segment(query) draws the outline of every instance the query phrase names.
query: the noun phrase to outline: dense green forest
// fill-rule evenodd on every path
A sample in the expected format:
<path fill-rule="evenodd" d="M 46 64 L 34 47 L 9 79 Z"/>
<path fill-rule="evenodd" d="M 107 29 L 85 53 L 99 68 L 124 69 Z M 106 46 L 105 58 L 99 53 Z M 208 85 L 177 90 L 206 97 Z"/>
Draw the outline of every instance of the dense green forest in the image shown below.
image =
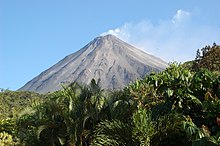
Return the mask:
<path fill-rule="evenodd" d="M 81 85 L 74 83 L 56 92 L 43 95 L 31 92 L 17 91 L 1 90 L 0 95 L 0 146 L 15 145 L 40 146 L 86 146 L 88 145 L 101 146 L 105 145 L 110 146 L 160 146 L 171 145 L 195 146 L 220 145 L 220 84 L 219 67 L 220 47 L 215 44 L 207 49 L 201 50 L 202 56 L 198 50 L 195 61 L 183 64 L 173 63 L 165 70 L 159 73 L 152 73 L 144 78 L 129 85 L 120 91 L 112 91 L 104 90 L 99 86 L 100 81 L 91 80 L 90 85 Z"/>

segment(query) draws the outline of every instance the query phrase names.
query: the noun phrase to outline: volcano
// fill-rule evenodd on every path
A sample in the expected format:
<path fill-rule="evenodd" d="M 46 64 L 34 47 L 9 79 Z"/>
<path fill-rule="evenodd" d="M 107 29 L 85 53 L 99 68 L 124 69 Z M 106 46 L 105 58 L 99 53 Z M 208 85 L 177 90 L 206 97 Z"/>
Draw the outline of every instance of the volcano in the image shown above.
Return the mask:
<path fill-rule="evenodd" d="M 40 93 L 44 93 L 56 91 L 62 89 L 61 84 L 69 84 L 73 82 L 78 82 L 82 84 L 89 84 L 93 78 L 96 80 L 101 79 L 100 84 L 102 88 L 107 89 L 114 90 L 123 89 L 125 86 L 134 81 L 142 78 L 153 71 L 158 72 L 163 70 L 167 67 L 167 63 L 160 59 L 152 55 L 146 53 L 127 43 L 112 35 L 108 35 L 104 36 L 100 36 L 96 38 L 90 42 L 84 47 L 78 51 L 74 53 L 67 56 L 60 61 L 31 80 L 18 90 L 31 91 Z"/>

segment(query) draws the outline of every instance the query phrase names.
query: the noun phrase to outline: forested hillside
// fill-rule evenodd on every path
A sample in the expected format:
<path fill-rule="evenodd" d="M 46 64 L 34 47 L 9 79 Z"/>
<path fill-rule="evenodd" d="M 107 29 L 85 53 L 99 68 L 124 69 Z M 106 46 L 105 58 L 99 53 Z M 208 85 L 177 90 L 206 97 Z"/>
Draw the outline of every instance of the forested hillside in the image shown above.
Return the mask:
<path fill-rule="evenodd" d="M 1 111 L 5 110 L 7 117 L 1 118 L 0 127 L 0 141 L 1 145 L 43 145 L 41 146 L 57 145 L 129 145 L 133 146 L 138 145 L 151 145 L 155 146 L 170 145 L 219 145 L 220 129 L 220 77 L 214 73 L 204 69 L 193 72 L 181 65 L 175 64 L 171 64 L 169 68 L 160 73 L 153 73 L 144 79 L 131 84 L 122 91 L 114 91 L 116 92 L 105 91 L 99 86 L 99 82 L 92 80 L 90 86 L 84 86 L 74 83 L 60 91 L 44 95 L 40 95 L 29 92 L 25 94 L 20 92 L 4 91 L 0 93 L 1 102 L 2 106 Z M 9 106 L 15 107 L 17 115 L 11 112 Z M 26 95 L 36 96 L 36 98 L 27 98 Z M 8 100 L 14 100 L 12 105 Z M 10 95 L 11 98 L 5 99 Z M 28 102 L 34 100 L 36 102 Z"/>
<path fill-rule="evenodd" d="M 202 68 L 205 68 L 211 71 L 218 72 L 220 72 L 220 46 L 215 43 L 214 42 L 212 46 L 209 46 L 209 45 L 197 50 L 195 60 L 187 62 L 184 65 L 189 67 L 190 68 L 194 71 L 197 71 Z"/>
<path fill-rule="evenodd" d="M 43 94 L 38 94 L 30 92 L 17 92 L 6 90 L 1 90 L 0 95 L 0 145 L 5 146 L 21 146 L 25 145 L 29 146 L 85 146 L 90 145 L 101 146 L 105 145 L 110 146 L 124 145 L 129 146 L 163 146 L 167 145 L 174 146 L 178 145 L 189 146 L 205 146 L 209 145 L 214 146 L 220 145 L 220 96 L 219 55 L 220 46 L 214 45 L 210 47 L 203 48 L 202 54 L 198 50 L 195 61 L 190 62 L 183 65 L 175 63 L 171 64 L 165 71 L 158 73 L 152 73 L 141 80 L 138 80 L 119 91 L 113 91 L 103 90 L 100 84 L 100 80 L 96 81 L 93 79 L 89 85 L 81 85 L 77 83 L 73 83 L 59 91 L 53 93 Z"/>
<path fill-rule="evenodd" d="M 2 89 L 0 93 L 0 120 L 2 120 L 8 118 L 8 117 L 13 118 L 19 117 L 20 113 L 21 115 L 20 111 L 24 109 L 27 105 L 32 105 L 37 104 L 34 102 L 42 102 L 43 100 L 44 95 L 41 95 L 33 92 L 21 91 L 14 92 L 9 90 L 4 90 Z"/>

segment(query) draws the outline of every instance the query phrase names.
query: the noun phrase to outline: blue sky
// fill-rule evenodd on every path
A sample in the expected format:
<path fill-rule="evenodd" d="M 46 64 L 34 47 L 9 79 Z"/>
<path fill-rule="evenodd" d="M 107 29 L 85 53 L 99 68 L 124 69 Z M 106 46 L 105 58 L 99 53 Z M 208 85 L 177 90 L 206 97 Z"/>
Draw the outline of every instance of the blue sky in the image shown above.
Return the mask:
<path fill-rule="evenodd" d="M 220 43 L 220 27 L 219 10 L 220 0 L 214 0 L 209 1 L 201 0 L 150 0 L 113 0 L 109 1 L 97 0 L 61 0 L 0 0 L 0 64 L 1 68 L 0 75 L 0 88 L 15 90 L 21 87 L 27 82 L 69 54 L 79 50 L 95 37 L 105 34 L 113 34 L 139 48 L 149 53 L 157 56 L 168 62 L 174 61 L 185 62 L 183 61 L 194 59 L 196 50 L 206 45 L 212 44 L 213 42 Z"/>

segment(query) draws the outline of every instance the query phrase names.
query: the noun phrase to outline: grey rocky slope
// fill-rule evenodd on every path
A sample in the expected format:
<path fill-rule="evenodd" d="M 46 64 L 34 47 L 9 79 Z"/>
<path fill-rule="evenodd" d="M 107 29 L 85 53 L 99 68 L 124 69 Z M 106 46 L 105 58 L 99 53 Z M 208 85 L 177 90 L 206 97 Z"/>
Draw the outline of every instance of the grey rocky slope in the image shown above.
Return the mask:
<path fill-rule="evenodd" d="M 71 83 L 75 81 L 85 84 L 89 84 L 93 78 L 96 80 L 101 79 L 101 83 L 102 88 L 113 89 L 121 89 L 125 86 L 131 82 L 143 77 L 148 74 L 152 71 L 160 71 L 166 68 L 167 63 L 134 47 L 112 35 L 107 35 L 105 36 L 97 37 L 83 48 L 76 52 L 67 56 L 56 64 L 51 67 L 30 81 L 18 90 L 25 90 L 38 92 L 43 93 L 55 91 L 61 89 L 61 84 L 66 84 Z"/>

